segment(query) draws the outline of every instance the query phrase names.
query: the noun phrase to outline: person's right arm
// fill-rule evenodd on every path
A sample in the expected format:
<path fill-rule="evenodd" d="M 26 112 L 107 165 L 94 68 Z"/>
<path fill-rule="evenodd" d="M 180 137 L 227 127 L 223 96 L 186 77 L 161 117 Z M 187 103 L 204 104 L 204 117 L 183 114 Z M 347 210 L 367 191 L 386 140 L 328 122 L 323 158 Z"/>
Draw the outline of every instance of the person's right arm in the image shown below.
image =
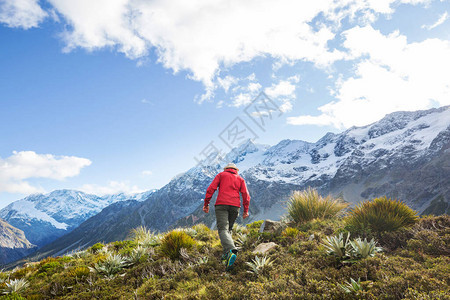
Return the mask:
<path fill-rule="evenodd" d="M 208 207 L 209 205 L 209 203 L 214 193 L 217 189 L 219 185 L 220 181 L 220 172 L 214 179 L 207 189 L 207 190 L 204 202 L 204 207 Z"/>

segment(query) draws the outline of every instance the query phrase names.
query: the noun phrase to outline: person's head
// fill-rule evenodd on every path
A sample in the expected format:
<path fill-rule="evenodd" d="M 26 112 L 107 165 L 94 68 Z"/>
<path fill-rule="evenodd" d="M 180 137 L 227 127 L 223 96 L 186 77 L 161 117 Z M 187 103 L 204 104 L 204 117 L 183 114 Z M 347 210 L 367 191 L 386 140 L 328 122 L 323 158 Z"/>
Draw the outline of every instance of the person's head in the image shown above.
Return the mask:
<path fill-rule="evenodd" d="M 235 169 L 236 171 L 240 171 L 239 170 L 235 164 L 233 163 L 228 163 L 224 168 L 224 170 L 231 169 Z"/>

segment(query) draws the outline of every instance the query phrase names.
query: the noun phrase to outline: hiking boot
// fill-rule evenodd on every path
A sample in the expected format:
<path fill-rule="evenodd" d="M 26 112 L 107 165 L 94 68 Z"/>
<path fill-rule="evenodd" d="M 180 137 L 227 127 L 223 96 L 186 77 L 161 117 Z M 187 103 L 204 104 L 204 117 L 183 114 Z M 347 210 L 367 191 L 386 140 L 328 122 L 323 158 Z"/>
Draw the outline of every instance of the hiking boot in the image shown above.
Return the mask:
<path fill-rule="evenodd" d="M 233 269 L 233 265 L 237 257 L 237 250 L 230 250 L 227 256 L 226 265 L 226 271 L 229 271 Z"/>

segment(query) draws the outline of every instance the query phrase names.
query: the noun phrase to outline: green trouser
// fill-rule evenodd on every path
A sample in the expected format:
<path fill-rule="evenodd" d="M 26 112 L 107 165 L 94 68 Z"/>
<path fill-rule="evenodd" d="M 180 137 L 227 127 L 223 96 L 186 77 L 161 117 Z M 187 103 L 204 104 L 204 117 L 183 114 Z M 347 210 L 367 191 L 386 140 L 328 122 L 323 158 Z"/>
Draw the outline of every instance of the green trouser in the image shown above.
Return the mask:
<path fill-rule="evenodd" d="M 239 207 L 232 206 L 228 205 L 215 205 L 215 211 L 217 223 L 218 232 L 224 252 L 227 253 L 231 250 L 235 250 L 236 248 L 233 240 L 231 234 L 234 223 L 239 214 Z"/>

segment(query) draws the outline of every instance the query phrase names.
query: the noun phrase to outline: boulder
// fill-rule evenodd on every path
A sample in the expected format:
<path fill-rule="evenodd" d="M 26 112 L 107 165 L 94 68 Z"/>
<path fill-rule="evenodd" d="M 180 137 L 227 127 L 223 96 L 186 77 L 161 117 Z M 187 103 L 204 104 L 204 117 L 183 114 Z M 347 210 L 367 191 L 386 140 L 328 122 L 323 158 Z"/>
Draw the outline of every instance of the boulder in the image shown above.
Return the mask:
<path fill-rule="evenodd" d="M 264 232 L 275 233 L 280 234 L 283 228 L 282 223 L 278 221 L 274 221 L 270 220 L 266 219 L 268 220 L 264 220 L 264 221 L 261 225 L 259 231 L 260 233 Z"/>
<path fill-rule="evenodd" d="M 252 253 L 255 254 L 264 254 L 269 251 L 277 247 L 278 246 L 277 244 L 273 242 L 268 242 L 270 243 L 262 243 L 257 246 Z"/>

